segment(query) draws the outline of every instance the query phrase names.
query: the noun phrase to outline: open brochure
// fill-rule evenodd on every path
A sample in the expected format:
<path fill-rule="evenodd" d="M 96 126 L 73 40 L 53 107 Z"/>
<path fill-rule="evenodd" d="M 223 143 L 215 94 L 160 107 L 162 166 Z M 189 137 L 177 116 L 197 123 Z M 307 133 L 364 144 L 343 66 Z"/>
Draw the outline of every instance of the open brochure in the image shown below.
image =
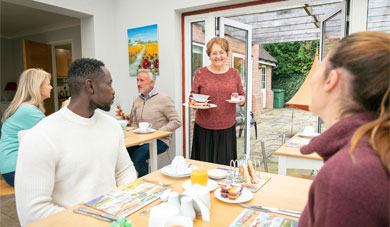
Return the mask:
<path fill-rule="evenodd" d="M 298 221 L 275 215 L 263 212 L 248 209 L 244 209 L 237 217 L 230 226 L 231 227 L 297 227 L 298 225 Z"/>
<path fill-rule="evenodd" d="M 120 187 L 110 192 L 96 197 L 92 199 L 85 203 L 86 205 L 110 214 L 116 215 L 119 217 L 125 217 L 135 212 L 141 208 L 156 200 L 165 190 L 169 190 L 169 188 L 157 185 L 139 180 L 135 180 L 135 181 Z"/>

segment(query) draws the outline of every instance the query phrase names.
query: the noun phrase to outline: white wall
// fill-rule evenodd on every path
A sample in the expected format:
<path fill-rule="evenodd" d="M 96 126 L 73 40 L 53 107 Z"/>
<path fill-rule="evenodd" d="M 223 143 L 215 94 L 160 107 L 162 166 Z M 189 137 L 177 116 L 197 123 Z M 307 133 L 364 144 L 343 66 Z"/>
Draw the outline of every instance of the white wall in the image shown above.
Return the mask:
<path fill-rule="evenodd" d="M 23 57 L 22 40 L 24 39 L 48 44 L 54 42 L 65 40 L 70 40 L 72 43 L 73 54 L 73 59 L 79 58 L 82 56 L 81 51 L 80 26 L 76 26 L 74 27 L 66 28 L 58 30 L 31 35 L 12 39 L 8 39 L 2 38 L 1 41 L 1 92 L 4 89 L 6 82 L 13 81 L 18 81 L 20 75 L 23 71 L 24 68 L 23 63 Z"/>

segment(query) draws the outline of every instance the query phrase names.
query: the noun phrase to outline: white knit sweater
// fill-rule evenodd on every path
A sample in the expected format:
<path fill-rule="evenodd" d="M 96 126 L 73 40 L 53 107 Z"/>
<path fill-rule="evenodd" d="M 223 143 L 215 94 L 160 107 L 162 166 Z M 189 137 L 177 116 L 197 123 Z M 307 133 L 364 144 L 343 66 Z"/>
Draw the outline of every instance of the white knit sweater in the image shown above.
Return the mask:
<path fill-rule="evenodd" d="M 136 172 L 124 145 L 124 136 L 122 130 L 116 120 L 99 111 L 95 111 L 94 115 L 90 118 L 84 118 L 74 113 L 66 107 L 44 119 L 28 132 L 24 137 L 20 146 L 19 151 L 16 170 L 15 185 L 16 204 L 20 222 L 23 226 L 58 212 L 66 208 L 88 200 L 98 195 L 109 191 L 136 179 Z"/>

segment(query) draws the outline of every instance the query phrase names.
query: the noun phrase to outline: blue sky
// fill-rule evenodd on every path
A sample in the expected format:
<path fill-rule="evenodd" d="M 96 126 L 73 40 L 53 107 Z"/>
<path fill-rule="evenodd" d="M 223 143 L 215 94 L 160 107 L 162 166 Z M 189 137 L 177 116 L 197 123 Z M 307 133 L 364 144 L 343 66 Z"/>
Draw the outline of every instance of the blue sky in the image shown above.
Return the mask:
<path fill-rule="evenodd" d="M 158 39 L 157 28 L 157 24 L 153 24 L 155 25 L 152 25 L 141 27 L 130 29 L 127 30 L 128 35 L 128 39 L 131 39 L 132 44 L 135 40 L 146 41 L 150 40 L 157 41 Z"/>

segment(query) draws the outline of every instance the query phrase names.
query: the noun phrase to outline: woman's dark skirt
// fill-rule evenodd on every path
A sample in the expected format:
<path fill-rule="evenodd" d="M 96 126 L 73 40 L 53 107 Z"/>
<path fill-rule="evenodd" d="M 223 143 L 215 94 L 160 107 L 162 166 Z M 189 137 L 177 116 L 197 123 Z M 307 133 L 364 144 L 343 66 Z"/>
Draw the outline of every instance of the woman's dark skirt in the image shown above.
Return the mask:
<path fill-rule="evenodd" d="M 217 130 L 207 129 L 202 127 L 195 123 L 194 127 L 192 147 L 191 159 L 197 160 L 226 165 L 230 165 L 230 160 L 237 160 L 237 147 L 236 132 L 235 125 L 229 128 L 225 129 Z"/>

